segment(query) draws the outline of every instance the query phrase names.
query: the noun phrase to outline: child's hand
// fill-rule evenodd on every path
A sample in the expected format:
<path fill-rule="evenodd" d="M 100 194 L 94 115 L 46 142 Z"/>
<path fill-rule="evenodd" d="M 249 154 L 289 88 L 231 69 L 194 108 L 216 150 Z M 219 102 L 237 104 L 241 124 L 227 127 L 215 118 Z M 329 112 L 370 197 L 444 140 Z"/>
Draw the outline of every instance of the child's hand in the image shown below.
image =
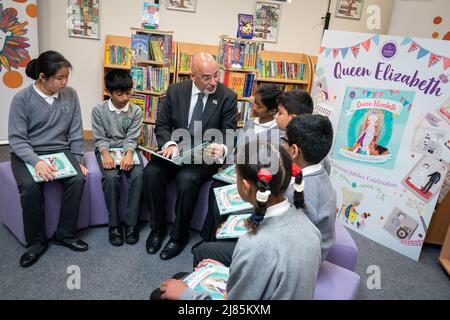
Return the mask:
<path fill-rule="evenodd" d="M 208 264 L 209 263 L 214 264 L 218 266 L 224 266 L 223 264 L 215 260 L 211 259 L 205 259 L 201 261 L 194 270 L 196 270 Z"/>
<path fill-rule="evenodd" d="M 89 171 L 84 165 L 80 164 L 80 166 L 82 173 L 85 177 L 87 177 L 89 173 Z"/>
<path fill-rule="evenodd" d="M 163 281 L 160 286 L 161 296 L 162 299 L 175 300 L 179 300 L 183 291 L 188 287 L 182 280 L 170 279 Z"/>
<path fill-rule="evenodd" d="M 35 166 L 36 175 L 41 178 L 46 182 L 54 180 L 56 177 L 55 171 L 56 173 L 57 169 L 57 168 L 55 164 L 51 166 L 45 162 L 46 161 L 40 160 Z"/>
<path fill-rule="evenodd" d="M 120 164 L 120 169 L 124 171 L 131 171 L 134 166 L 133 155 L 133 151 L 129 150 L 128 150 L 125 156 L 122 160 Z"/>
<path fill-rule="evenodd" d="M 224 221 L 221 225 L 220 223 L 220 226 L 217 228 L 216 233 L 216 238 L 217 236 L 218 235 L 219 235 L 225 223 Z"/>
<path fill-rule="evenodd" d="M 109 153 L 108 150 L 105 150 L 101 152 L 103 157 L 102 164 L 103 168 L 106 170 L 114 169 L 115 167 L 115 162 L 114 160 Z"/>

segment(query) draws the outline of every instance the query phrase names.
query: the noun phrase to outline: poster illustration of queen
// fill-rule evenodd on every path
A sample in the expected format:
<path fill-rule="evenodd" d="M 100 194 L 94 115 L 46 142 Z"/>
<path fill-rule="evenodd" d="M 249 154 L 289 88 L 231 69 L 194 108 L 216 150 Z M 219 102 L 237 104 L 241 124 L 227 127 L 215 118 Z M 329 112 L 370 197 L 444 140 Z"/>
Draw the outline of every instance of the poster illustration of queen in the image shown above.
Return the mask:
<path fill-rule="evenodd" d="M 333 159 L 357 163 L 387 169 L 393 169 L 414 98 L 414 92 L 348 87 L 346 91 L 334 147 L 332 155 Z"/>

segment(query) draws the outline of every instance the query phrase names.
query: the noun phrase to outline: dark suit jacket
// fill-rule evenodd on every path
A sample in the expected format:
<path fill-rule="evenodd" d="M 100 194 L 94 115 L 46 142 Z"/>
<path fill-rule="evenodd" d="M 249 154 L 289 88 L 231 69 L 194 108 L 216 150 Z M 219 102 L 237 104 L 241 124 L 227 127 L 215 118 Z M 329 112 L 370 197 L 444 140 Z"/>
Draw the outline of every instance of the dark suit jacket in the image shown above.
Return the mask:
<path fill-rule="evenodd" d="M 156 122 L 155 132 L 159 148 L 161 148 L 169 141 L 179 142 L 171 138 L 172 132 L 177 129 L 187 129 L 193 81 L 187 80 L 169 86 L 166 98 Z M 238 114 L 237 107 L 237 96 L 233 91 L 219 82 L 215 93 L 209 95 L 202 116 L 202 133 L 209 129 L 217 129 L 221 131 L 223 136 L 222 144 L 226 144 L 226 129 L 231 129 L 236 130 Z"/>

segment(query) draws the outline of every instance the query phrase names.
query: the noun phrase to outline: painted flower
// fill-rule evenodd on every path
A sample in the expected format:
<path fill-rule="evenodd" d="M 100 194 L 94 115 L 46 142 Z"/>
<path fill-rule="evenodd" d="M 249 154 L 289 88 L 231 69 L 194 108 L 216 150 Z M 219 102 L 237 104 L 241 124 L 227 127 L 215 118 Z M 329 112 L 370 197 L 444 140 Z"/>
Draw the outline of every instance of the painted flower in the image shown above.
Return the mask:
<path fill-rule="evenodd" d="M 12 68 L 18 69 L 23 62 L 31 60 L 29 54 L 26 48 L 30 46 L 27 42 L 29 39 L 23 36 L 29 31 L 25 28 L 28 22 L 19 23 L 16 9 L 12 8 L 3 9 L 3 6 L 0 2 L 0 72 L 4 66 L 8 71 Z"/>

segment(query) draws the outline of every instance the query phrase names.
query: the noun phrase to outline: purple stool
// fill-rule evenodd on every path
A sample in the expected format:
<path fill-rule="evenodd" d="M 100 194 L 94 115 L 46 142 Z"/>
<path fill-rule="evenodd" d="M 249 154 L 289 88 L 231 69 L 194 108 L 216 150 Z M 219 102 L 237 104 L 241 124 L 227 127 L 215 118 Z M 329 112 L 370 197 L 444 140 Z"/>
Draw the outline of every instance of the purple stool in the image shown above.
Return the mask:
<path fill-rule="evenodd" d="M 28 245 L 25 239 L 22 210 L 20 201 L 20 197 L 16 181 L 13 175 L 10 162 L 0 162 L 0 220 L 13 234 L 23 245 Z M 51 238 L 56 230 L 58 224 L 62 198 L 63 192 L 63 185 L 57 181 L 46 183 L 44 188 L 45 206 L 45 218 L 47 238 Z M 87 177 L 83 196 L 81 202 L 77 228 L 81 229 L 89 227 L 89 180 Z"/>
<path fill-rule="evenodd" d="M 355 243 L 350 234 L 342 224 L 340 220 L 337 219 L 335 225 L 335 244 L 331 247 L 325 260 L 339 266 L 354 272 L 356 266 L 358 254 L 358 250 Z"/>
<path fill-rule="evenodd" d="M 86 152 L 84 155 L 84 161 L 86 166 L 89 171 L 90 181 L 90 211 L 91 213 L 89 221 L 91 226 L 108 224 L 109 216 L 102 188 L 102 175 L 94 152 Z M 122 219 L 122 221 L 126 210 L 128 195 L 128 186 L 126 177 L 122 175 L 121 184 L 121 191 L 119 209 L 119 213 Z M 148 221 L 150 218 L 150 213 L 142 208 L 139 219 Z M 144 167 L 147 163 L 147 160 L 143 157 Z"/>
<path fill-rule="evenodd" d="M 101 225 L 108 224 L 108 214 L 101 184 L 101 174 L 94 152 L 87 152 L 84 156 L 86 167 L 89 169 L 91 182 L 90 187 L 91 200 L 90 205 L 90 210 L 91 214 L 90 219 L 90 225 Z M 194 211 L 194 215 L 191 223 L 191 227 L 197 230 L 201 230 L 205 218 L 207 213 L 209 188 L 212 182 L 212 179 L 203 185 Z M 173 223 L 175 219 L 175 209 L 176 197 L 175 182 L 171 182 L 167 188 L 166 196 L 168 216 L 167 219 L 169 222 Z M 123 178 L 121 187 L 120 214 L 122 216 L 126 209 L 128 186 L 125 178 Z M 145 204 L 143 207 L 140 218 L 142 220 L 150 220 L 151 213 L 147 210 Z M 145 166 L 148 162 L 145 157 L 142 157 Z"/>
<path fill-rule="evenodd" d="M 314 300 L 356 300 L 359 287 L 360 279 L 359 275 L 346 269 L 326 261 L 324 261 L 321 265 L 319 272 L 314 294 Z"/>

